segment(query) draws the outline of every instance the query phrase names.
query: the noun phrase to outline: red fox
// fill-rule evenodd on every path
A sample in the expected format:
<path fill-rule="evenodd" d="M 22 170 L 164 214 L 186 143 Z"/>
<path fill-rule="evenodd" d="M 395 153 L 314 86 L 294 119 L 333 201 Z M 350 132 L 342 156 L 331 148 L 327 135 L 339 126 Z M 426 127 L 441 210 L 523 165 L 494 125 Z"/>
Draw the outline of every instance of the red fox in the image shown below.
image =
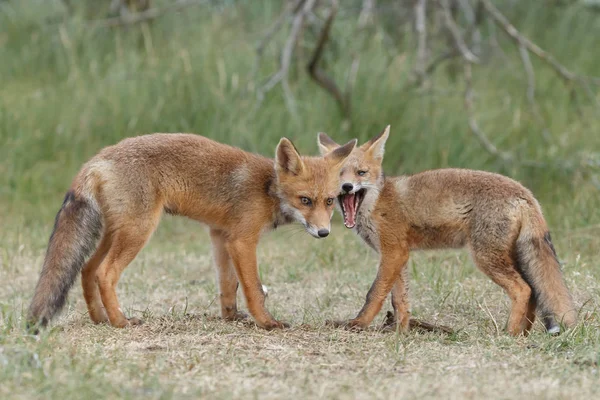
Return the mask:
<path fill-rule="evenodd" d="M 121 273 L 144 246 L 157 226 L 163 213 L 185 216 L 209 225 L 219 287 L 222 318 L 233 321 L 245 316 L 237 310 L 236 297 L 239 279 L 250 312 L 258 326 L 266 329 L 283 328 L 285 324 L 273 318 L 264 305 L 265 298 L 258 274 L 256 247 L 262 233 L 283 224 L 298 222 L 315 238 L 328 237 L 335 198 L 339 192 L 339 174 L 344 162 L 355 146 L 356 139 L 322 157 L 302 157 L 289 139 L 282 138 L 277 147 L 275 161 L 197 135 L 189 134 L 153 134 L 127 139 L 104 149 L 84 165 L 74 180 L 57 215 L 41 273 L 29 311 L 29 326 L 45 326 L 64 305 L 69 290 L 81 270 L 83 291 L 90 318 L 96 323 L 109 321 L 114 328 L 142 323 L 138 318 L 126 318 L 120 308 L 115 290 Z"/>
<path fill-rule="evenodd" d="M 560 333 L 558 321 L 568 328 L 576 323 L 576 310 L 570 294 L 564 282 L 555 250 L 540 206 L 530 191 L 512 179 L 493 173 L 463 169 L 443 169 L 427 171 L 410 176 L 384 177 L 382 166 L 385 145 L 390 129 L 389 125 L 384 131 L 353 151 L 341 171 L 341 193 L 337 199 L 347 228 L 353 229 L 365 242 L 380 254 L 380 262 L 376 279 L 366 297 L 366 302 L 356 318 L 336 324 L 348 327 L 364 328 L 368 326 L 380 310 L 386 297 L 391 292 L 396 324 L 401 331 L 408 330 L 410 313 L 407 292 L 406 264 L 411 250 L 468 247 L 477 267 L 507 292 L 512 302 L 512 307 L 506 328 L 511 335 L 527 334 L 534 322 L 536 307 L 540 314 L 549 333 Z M 340 147 L 325 134 L 320 133 L 319 140 L 320 151 L 324 156 Z"/>

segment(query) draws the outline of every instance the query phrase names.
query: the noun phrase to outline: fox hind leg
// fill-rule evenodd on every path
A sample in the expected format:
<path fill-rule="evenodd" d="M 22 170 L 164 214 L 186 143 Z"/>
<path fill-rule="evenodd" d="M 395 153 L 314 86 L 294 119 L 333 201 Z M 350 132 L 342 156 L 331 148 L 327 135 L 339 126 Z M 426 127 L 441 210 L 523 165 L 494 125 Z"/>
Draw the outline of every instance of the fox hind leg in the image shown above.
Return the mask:
<path fill-rule="evenodd" d="M 394 319 L 400 332 L 407 332 L 409 328 L 410 316 L 410 311 L 409 307 L 407 273 L 408 268 L 404 264 L 402 271 L 391 292 L 391 301 L 394 312 Z"/>
<path fill-rule="evenodd" d="M 239 284 L 238 278 L 232 263 L 231 257 L 226 247 L 226 240 L 221 231 L 215 229 L 211 229 L 210 234 L 214 259 L 219 287 L 219 292 L 221 307 L 221 314 L 222 318 L 229 321 L 243 319 L 249 317 L 244 313 L 237 310 L 237 291 Z"/>
<path fill-rule="evenodd" d="M 111 245 L 111 241 L 110 234 L 107 232 L 101 241 L 96 251 L 87 263 L 82 270 L 82 284 L 83 294 L 91 320 L 95 323 L 99 323 L 108 322 L 108 317 L 104 308 L 102 301 L 98 284 L 97 273 L 99 267 L 108 252 Z"/>
<path fill-rule="evenodd" d="M 526 335 L 531 327 L 533 320 L 531 316 L 531 312 L 532 290 L 522 277 L 516 268 L 514 263 L 508 252 L 495 251 L 489 251 L 489 249 L 484 249 L 481 251 L 473 250 L 473 256 L 476 266 L 497 284 L 505 290 L 511 300 L 512 304 L 507 326 L 508 333 L 514 336 L 522 334 Z"/>
<path fill-rule="evenodd" d="M 121 228 L 113 233 L 112 242 L 107 254 L 101 264 L 97 273 L 99 289 L 102 301 L 107 313 L 111 325 L 115 327 L 122 327 L 140 324 L 142 321 L 136 318 L 126 318 L 120 307 L 116 293 L 116 287 L 122 272 L 136 256 L 144 246 L 154 230 L 158 222 L 159 213 L 154 218 L 145 215 L 146 220 L 140 219 L 123 224 Z"/>

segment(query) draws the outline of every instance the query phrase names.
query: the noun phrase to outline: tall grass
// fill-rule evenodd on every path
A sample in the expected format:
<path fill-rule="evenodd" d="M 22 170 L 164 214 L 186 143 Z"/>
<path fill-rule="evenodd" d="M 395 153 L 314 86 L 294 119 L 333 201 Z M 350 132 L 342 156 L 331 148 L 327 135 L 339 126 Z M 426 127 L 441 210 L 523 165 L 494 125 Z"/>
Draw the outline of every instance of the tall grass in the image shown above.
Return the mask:
<path fill-rule="evenodd" d="M 557 168 L 529 168 L 504 164 L 483 150 L 469 130 L 463 106 L 464 81 L 442 68 L 435 74 L 431 91 L 406 89 L 414 52 L 410 39 L 393 41 L 379 27 L 356 35 L 354 14 L 341 13 L 334 26 L 335 43 L 327 54 L 325 67 L 340 83 L 348 72 L 353 54 L 360 54 L 360 65 L 352 99 L 352 123 L 344 124 L 334 101 L 306 76 L 301 62 L 294 66 L 290 81 L 298 106 L 298 119 L 288 113 L 280 87 L 269 92 L 264 102 L 257 107 L 255 86 L 277 68 L 278 47 L 285 39 L 282 35 L 269 48 L 255 77 L 255 44 L 279 12 L 279 1 L 222 2 L 225 6 L 187 8 L 184 13 L 165 15 L 153 23 L 124 29 L 94 28 L 77 16 L 66 22 L 47 22 L 62 11 L 60 1 L 25 0 L 0 2 L 0 215 L 5 222 L 16 218 L 23 222 L 50 220 L 78 167 L 101 148 L 129 136 L 153 132 L 193 132 L 270 156 L 280 136 L 290 137 L 304 153 L 316 153 L 316 132 L 325 131 L 340 141 L 357 136 L 362 142 L 391 123 L 393 132 L 386 152 L 385 167 L 388 174 L 409 173 L 436 167 L 469 167 L 501 172 L 523 181 L 541 200 L 552 224 L 565 228 L 600 222 L 600 194 L 587 174 L 567 172 Z M 497 33 L 506 56 L 495 55 L 475 70 L 477 119 L 496 145 L 523 158 L 551 163 L 556 159 L 577 159 L 600 151 L 600 121 L 598 109 L 581 93 L 574 102 L 555 72 L 535 59 L 538 102 L 551 134 L 547 141 L 526 99 L 526 78 L 514 46 Z M 599 74 L 600 55 L 595 50 L 600 31 L 598 15 L 579 7 L 555 8 L 521 0 L 514 9 L 503 8 L 519 28 L 573 70 L 585 75 Z M 302 43 L 305 55 L 313 44 Z"/>

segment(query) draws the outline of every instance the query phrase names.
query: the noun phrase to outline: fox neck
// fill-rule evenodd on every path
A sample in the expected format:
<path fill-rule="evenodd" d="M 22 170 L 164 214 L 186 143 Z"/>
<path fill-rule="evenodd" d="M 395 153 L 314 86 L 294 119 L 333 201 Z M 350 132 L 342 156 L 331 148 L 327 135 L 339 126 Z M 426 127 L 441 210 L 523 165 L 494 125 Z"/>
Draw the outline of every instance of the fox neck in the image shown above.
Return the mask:
<path fill-rule="evenodd" d="M 270 180 L 267 186 L 267 192 L 274 202 L 274 209 L 271 229 L 276 229 L 278 226 L 290 224 L 298 221 L 298 217 L 295 210 L 291 207 L 288 204 L 284 197 L 279 192 L 276 178 L 271 180 Z"/>
<path fill-rule="evenodd" d="M 378 179 L 375 185 L 368 187 L 360 208 L 357 213 L 357 219 L 356 226 L 362 223 L 366 223 L 371 217 L 371 215 L 376 206 L 385 183 L 385 178 L 383 173 Z"/>

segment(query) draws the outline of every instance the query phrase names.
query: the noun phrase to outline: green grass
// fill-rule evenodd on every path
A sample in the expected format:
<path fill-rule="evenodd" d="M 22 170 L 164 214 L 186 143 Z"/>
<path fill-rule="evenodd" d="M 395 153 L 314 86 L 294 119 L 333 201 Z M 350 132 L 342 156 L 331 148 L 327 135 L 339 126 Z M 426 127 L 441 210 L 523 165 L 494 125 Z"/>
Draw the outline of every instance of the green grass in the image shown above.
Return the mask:
<path fill-rule="evenodd" d="M 87 398 L 96 397 L 195 398 L 368 397 L 521 398 L 593 398 L 598 392 L 600 271 L 598 267 L 600 238 L 600 179 L 597 170 L 553 168 L 555 160 L 598 161 L 600 152 L 600 119 L 595 103 L 580 91 L 575 101 L 551 69 L 535 59 L 538 104 L 551 134 L 547 141 L 526 99 L 527 82 L 515 48 L 498 33 L 505 56 L 487 54 L 483 65 L 474 67 L 476 117 L 496 146 L 521 158 L 549 163 L 548 169 L 504 164 L 484 151 L 469 130 L 463 107 L 464 81 L 445 66 L 434 75 L 430 91 L 405 88 L 415 54 L 409 33 L 395 29 L 396 20 L 383 12 L 376 27 L 359 34 L 354 31 L 356 15 L 346 12 L 337 18 L 324 68 L 341 83 L 350 69 L 353 54 L 361 55 L 349 124 L 343 122 L 336 104 L 304 74 L 304 59 L 294 63 L 290 81 L 299 108 L 296 119 L 286 109 L 281 87 L 275 88 L 257 108 L 255 86 L 277 69 L 277 48 L 286 38 L 278 35 L 254 77 L 255 45 L 279 11 L 278 1 L 224 1 L 225 6 L 196 7 L 164 16 L 150 25 L 118 30 L 91 29 L 81 15 L 65 23 L 47 22 L 63 12 L 60 0 L 0 0 L 0 398 Z M 449 166 L 493 170 L 516 178 L 532 189 L 544 208 L 568 282 L 582 311 L 580 326 L 563 336 L 547 337 L 538 325 L 530 338 L 511 338 L 497 332 L 506 319 L 509 301 L 499 288 L 477 271 L 464 252 L 415 253 L 410 262 L 413 316 L 451 326 L 459 332 L 453 336 L 414 332 L 404 336 L 374 332 L 352 333 L 324 326 L 324 320 L 352 317 L 358 310 L 375 275 L 377 257 L 338 223 L 330 237 L 320 242 L 290 228 L 266 237 L 259 250 L 261 280 L 270 288 L 268 308 L 278 317 L 293 323 L 292 330 L 268 333 L 246 325 L 225 323 L 217 319 L 216 289 L 207 233 L 195 223 L 167 217 L 150 243 L 126 271 L 117 290 L 126 313 L 146 319 L 144 326 L 123 330 L 90 324 L 78 286 L 71 294 L 69 306 L 51 329 L 36 337 L 25 335 L 22 321 L 40 269 L 54 214 L 77 169 L 101 148 L 129 136 L 153 132 L 193 132 L 270 156 L 282 135 L 291 138 L 303 153 L 316 154 L 316 133 L 323 130 L 341 142 L 355 136 L 362 142 L 388 124 L 393 125 L 384 163 L 388 175 Z M 599 15 L 578 6 L 558 8 L 521 0 L 513 9 L 497 2 L 515 25 L 572 70 L 583 75 L 598 75 L 599 55 L 594 51 L 600 32 Z M 314 47 L 311 35 L 300 44 L 305 55 Z"/>

